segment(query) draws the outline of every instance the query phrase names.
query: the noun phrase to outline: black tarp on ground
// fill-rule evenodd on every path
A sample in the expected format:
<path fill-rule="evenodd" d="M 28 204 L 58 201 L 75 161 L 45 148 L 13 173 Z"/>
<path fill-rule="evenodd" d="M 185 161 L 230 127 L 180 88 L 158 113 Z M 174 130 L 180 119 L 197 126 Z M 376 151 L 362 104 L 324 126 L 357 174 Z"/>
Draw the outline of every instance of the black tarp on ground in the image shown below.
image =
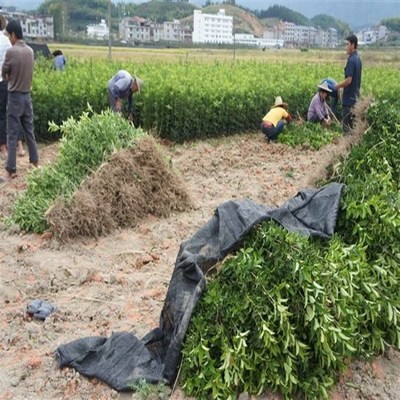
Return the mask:
<path fill-rule="evenodd" d="M 32 49 L 34 52 L 34 56 L 35 60 L 38 56 L 42 56 L 46 58 L 50 58 L 51 57 L 51 53 L 49 49 L 47 44 L 43 44 L 30 42 L 27 42 L 27 45 L 32 48 Z"/>
<path fill-rule="evenodd" d="M 256 204 L 249 200 L 228 201 L 217 208 L 213 217 L 189 240 L 181 244 L 160 318 L 160 326 L 149 333 L 141 340 L 129 333 L 113 333 L 110 338 L 96 337 L 82 338 L 57 348 L 56 353 L 59 357 L 60 367 L 71 366 L 84 375 L 101 379 L 118 391 L 131 391 L 131 385 L 143 379 L 150 383 L 164 382 L 172 384 L 176 377 L 181 357 L 181 348 L 194 308 L 202 293 L 206 284 L 205 275 L 209 268 L 222 259 L 229 253 L 240 247 L 246 234 L 257 224 L 265 220 L 273 219 L 290 231 L 309 236 L 319 236 L 328 239 L 334 232 L 343 185 L 333 183 L 318 190 L 310 189 L 302 191 L 278 209 Z"/>

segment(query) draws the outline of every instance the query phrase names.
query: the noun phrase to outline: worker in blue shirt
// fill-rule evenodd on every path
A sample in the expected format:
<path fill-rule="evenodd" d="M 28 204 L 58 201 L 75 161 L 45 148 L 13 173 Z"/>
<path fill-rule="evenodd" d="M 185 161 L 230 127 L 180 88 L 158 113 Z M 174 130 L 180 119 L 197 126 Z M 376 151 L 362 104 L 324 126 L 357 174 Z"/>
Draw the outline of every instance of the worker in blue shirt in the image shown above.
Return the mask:
<path fill-rule="evenodd" d="M 360 93 L 362 70 L 362 63 L 357 51 L 358 43 L 358 39 L 356 35 L 352 34 L 346 38 L 347 44 L 346 50 L 347 50 L 348 57 L 346 66 L 344 70 L 345 76 L 345 80 L 335 86 L 336 90 L 343 88 L 342 106 L 343 122 L 343 132 L 348 135 L 353 127 L 354 115 L 354 107 L 360 97 Z"/>

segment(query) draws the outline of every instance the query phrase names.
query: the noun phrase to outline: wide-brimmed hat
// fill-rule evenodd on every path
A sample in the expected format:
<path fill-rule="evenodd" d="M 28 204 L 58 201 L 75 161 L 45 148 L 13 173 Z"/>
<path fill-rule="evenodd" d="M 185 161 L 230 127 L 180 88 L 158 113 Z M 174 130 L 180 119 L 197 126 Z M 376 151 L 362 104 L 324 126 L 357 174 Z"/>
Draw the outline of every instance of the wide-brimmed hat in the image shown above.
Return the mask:
<path fill-rule="evenodd" d="M 319 88 L 319 89 L 324 91 L 328 93 L 331 93 L 332 91 L 328 86 L 326 82 L 325 81 L 321 84 L 316 86 Z"/>
<path fill-rule="evenodd" d="M 0 31 L 4 31 L 6 27 L 7 23 L 7 22 L 4 16 L 2 15 L 0 15 Z"/>
<path fill-rule="evenodd" d="M 134 82 L 135 80 L 138 90 L 139 94 L 141 90 L 142 88 L 143 90 L 144 83 L 145 82 L 138 77 L 134 77 Z"/>
<path fill-rule="evenodd" d="M 277 96 L 275 99 L 275 103 L 274 104 L 271 108 L 279 107 L 279 106 L 287 108 L 288 106 L 288 104 L 284 102 L 283 101 L 281 97 L 282 96 Z"/>

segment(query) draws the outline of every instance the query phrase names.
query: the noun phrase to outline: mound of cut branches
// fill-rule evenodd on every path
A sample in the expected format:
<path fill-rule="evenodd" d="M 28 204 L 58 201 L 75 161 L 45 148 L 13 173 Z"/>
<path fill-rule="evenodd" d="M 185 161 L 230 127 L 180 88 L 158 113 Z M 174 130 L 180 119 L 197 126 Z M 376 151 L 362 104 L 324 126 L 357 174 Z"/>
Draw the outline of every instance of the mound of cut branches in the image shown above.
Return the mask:
<path fill-rule="evenodd" d="M 102 164 L 94 174 L 88 178 L 70 200 L 59 198 L 46 214 L 47 219 L 52 231 L 57 238 L 64 239 L 80 236 L 98 237 L 109 233 L 118 227 L 134 227 L 139 220 L 149 214 L 166 217 L 172 212 L 186 210 L 190 205 L 190 200 L 179 177 L 174 173 L 163 158 L 153 139 L 145 138 L 139 142 L 133 149 L 126 149 L 116 152 L 109 162 Z"/>

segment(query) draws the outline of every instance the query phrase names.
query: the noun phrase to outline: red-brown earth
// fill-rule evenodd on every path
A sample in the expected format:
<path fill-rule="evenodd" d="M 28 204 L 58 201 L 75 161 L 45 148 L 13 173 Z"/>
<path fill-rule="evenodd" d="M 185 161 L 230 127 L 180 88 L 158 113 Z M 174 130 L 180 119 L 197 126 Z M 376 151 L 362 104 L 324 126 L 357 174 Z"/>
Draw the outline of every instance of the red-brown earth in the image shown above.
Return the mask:
<path fill-rule="evenodd" d="M 40 235 L 23 233 L 16 225 L 7 231 L 3 225 L 0 234 L 0 399 L 93 399 L 132 398 L 132 394 L 119 394 L 98 380 L 85 378 L 71 368 L 59 369 L 53 351 L 60 345 L 82 337 L 98 335 L 108 336 L 117 331 L 129 331 L 140 337 L 158 325 L 158 320 L 180 243 L 189 238 L 211 217 L 215 208 L 228 199 L 249 198 L 260 203 L 278 206 L 297 193 L 299 189 L 313 186 L 318 179 L 325 176 L 326 166 L 335 161 L 338 154 L 346 154 L 347 145 L 345 138 L 318 151 L 307 149 L 293 149 L 281 144 L 267 144 L 261 134 L 247 134 L 227 138 L 173 146 L 160 144 L 177 172 L 183 179 L 194 205 L 189 211 L 174 214 L 167 218 L 159 218 L 149 215 L 134 228 L 119 230 L 98 240 L 87 238 L 61 243 L 47 233 Z M 400 399 L 400 359 L 398 353 L 392 350 L 374 360 L 353 362 L 331 395 L 332 399 Z M 25 189 L 24 177 L 29 168 L 28 159 L 18 158 L 19 177 L 0 187 L 0 216 L 9 215 L 14 198 Z M 26 307 L 33 299 L 43 299 L 56 306 L 57 310 L 43 322 L 29 318 L 26 313 Z M 57 145 L 40 147 L 41 163 L 51 162 L 56 157 Z M 179 386 L 173 393 L 164 396 L 176 399 L 184 399 Z M 281 397 L 267 394 L 259 398 L 269 399 Z M 241 394 L 240 399 L 250 398 L 245 394 Z"/>

